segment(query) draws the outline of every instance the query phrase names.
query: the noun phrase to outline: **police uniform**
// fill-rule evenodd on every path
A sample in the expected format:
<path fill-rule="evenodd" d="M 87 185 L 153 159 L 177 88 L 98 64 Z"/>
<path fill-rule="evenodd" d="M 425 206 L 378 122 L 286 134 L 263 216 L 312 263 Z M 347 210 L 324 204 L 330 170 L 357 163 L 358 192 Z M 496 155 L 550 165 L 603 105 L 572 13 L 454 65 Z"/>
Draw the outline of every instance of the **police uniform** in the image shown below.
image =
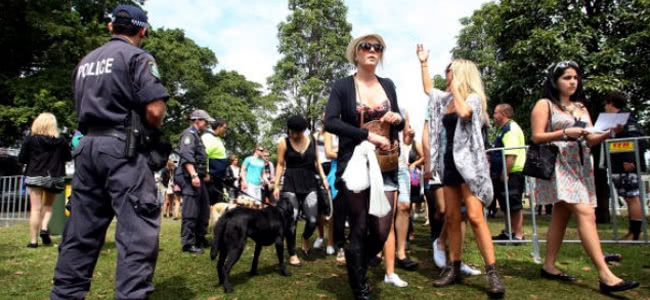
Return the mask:
<path fill-rule="evenodd" d="M 182 249 L 188 251 L 194 246 L 199 248 L 208 246 L 205 239 L 209 218 L 209 202 L 206 184 L 203 180 L 205 178 L 207 169 L 207 155 L 198 130 L 195 126 L 191 126 L 182 132 L 178 147 L 178 153 L 180 157 L 180 163 L 175 172 L 175 181 L 181 188 L 181 192 L 183 201 L 182 210 L 182 222 L 181 235 Z M 199 177 L 201 183 L 199 188 L 192 187 L 192 176 L 186 171 L 185 164 L 192 164 Z"/>
<path fill-rule="evenodd" d="M 147 103 L 159 99 L 166 100 L 169 96 L 161 83 L 154 58 L 148 53 L 130 43 L 126 38 L 114 36 L 111 40 L 84 57 L 73 73 L 74 91 L 79 128 L 85 136 L 74 151 L 75 171 L 72 181 L 71 214 L 65 225 L 54 275 L 54 282 L 50 297 L 54 299 L 83 299 L 90 288 L 93 270 L 105 239 L 106 232 L 115 215 L 117 219 L 115 242 L 118 255 L 115 281 L 116 287 L 115 299 L 146 299 L 153 291 L 154 287 L 152 282 L 159 246 L 160 205 L 157 200 L 154 176 L 148 165 L 146 156 L 139 153 L 130 158 L 125 157 L 126 141 L 125 121 L 130 110 L 142 111 Z M 114 17 L 120 10 L 127 11 L 139 25 L 148 26 L 143 11 L 131 6 L 119 6 L 113 13 Z"/>

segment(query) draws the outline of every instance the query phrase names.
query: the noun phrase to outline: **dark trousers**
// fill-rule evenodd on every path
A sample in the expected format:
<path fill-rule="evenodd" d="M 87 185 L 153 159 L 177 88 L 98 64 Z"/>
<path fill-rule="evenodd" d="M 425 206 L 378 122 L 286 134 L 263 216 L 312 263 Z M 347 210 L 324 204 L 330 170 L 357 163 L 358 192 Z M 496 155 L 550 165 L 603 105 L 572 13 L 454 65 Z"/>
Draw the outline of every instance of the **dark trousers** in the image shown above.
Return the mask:
<path fill-rule="evenodd" d="M 347 207 L 350 224 L 350 241 L 348 249 L 357 252 L 361 252 L 367 259 L 377 254 L 383 249 L 385 241 L 388 237 L 393 220 L 393 215 L 395 192 L 385 192 L 392 208 L 386 216 L 380 218 L 369 214 L 369 198 L 370 194 L 368 189 L 359 193 L 355 193 L 344 188 L 338 192 L 343 192 L 346 200 Z"/>
<path fill-rule="evenodd" d="M 195 194 L 183 194 L 181 233 L 181 241 L 183 247 L 188 247 L 193 245 L 197 246 L 197 241 L 204 239 L 207 232 L 207 228 L 209 220 L 210 209 L 209 204 L 207 188 L 205 183 L 201 181 L 201 185 L 198 189 L 193 187 Z"/>
<path fill-rule="evenodd" d="M 333 222 L 334 232 L 333 236 L 335 245 L 338 249 L 342 249 L 344 247 L 346 239 L 345 234 L 345 224 L 347 217 L 347 209 L 346 200 L 342 192 L 338 192 L 336 197 L 333 201 L 333 211 L 332 218 L 331 222 Z"/>
<path fill-rule="evenodd" d="M 425 198 L 427 202 L 428 210 L 428 215 L 430 230 L 430 238 L 432 242 L 436 240 L 440 235 L 445 221 L 444 216 L 440 216 L 440 220 L 436 217 L 437 203 L 437 198 L 435 192 L 438 189 L 443 187 L 440 185 L 433 185 L 425 189 Z"/>
<path fill-rule="evenodd" d="M 50 295 L 51 299 L 83 299 L 90 288 L 92 276 L 100 251 L 104 243 L 106 232 L 114 216 L 117 217 L 115 240 L 117 251 L 117 264 L 115 280 L 116 288 L 115 299 L 145 299 L 155 290 L 152 282 L 159 248 L 160 203 L 157 201 L 154 177 L 143 154 L 129 160 L 124 157 L 125 142 L 115 137 L 85 136 L 73 154 L 75 162 L 75 171 L 72 182 L 71 207 L 71 214 L 65 225 L 54 274 L 53 287 Z"/>

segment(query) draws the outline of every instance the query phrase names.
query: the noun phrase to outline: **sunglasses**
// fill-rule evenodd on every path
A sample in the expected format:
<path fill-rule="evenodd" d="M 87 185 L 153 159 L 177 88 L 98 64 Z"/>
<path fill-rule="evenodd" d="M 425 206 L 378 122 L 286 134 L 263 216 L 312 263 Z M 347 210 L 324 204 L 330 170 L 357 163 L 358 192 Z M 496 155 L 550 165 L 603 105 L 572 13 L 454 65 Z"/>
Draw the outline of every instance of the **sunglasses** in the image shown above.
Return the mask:
<path fill-rule="evenodd" d="M 575 62 L 570 60 L 565 60 L 567 61 L 563 61 L 556 63 L 553 69 L 553 74 L 554 74 L 560 69 L 565 69 L 570 67 L 578 69 L 580 69 L 579 65 Z"/>
<path fill-rule="evenodd" d="M 263 153 L 264 149 L 260 148 L 258 148 L 257 151 L 262 151 Z"/>
<path fill-rule="evenodd" d="M 367 42 L 363 42 L 359 44 L 359 49 L 363 49 L 364 50 L 369 51 L 374 48 L 374 50 L 378 52 L 382 52 L 384 50 L 384 46 L 382 44 L 378 43 L 375 44 Z"/>

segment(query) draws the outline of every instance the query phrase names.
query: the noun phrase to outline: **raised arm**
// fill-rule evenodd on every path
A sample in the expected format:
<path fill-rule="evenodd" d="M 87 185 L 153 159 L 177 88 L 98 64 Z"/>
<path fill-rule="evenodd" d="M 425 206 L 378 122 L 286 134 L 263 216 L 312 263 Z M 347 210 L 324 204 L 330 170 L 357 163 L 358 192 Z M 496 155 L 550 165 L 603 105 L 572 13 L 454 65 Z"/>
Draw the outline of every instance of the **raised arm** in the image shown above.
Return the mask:
<path fill-rule="evenodd" d="M 423 86 L 424 93 L 428 96 L 433 88 L 433 83 L 432 83 L 428 68 L 428 64 L 429 50 L 424 50 L 422 44 L 417 44 L 416 54 L 420 62 L 422 82 Z"/>

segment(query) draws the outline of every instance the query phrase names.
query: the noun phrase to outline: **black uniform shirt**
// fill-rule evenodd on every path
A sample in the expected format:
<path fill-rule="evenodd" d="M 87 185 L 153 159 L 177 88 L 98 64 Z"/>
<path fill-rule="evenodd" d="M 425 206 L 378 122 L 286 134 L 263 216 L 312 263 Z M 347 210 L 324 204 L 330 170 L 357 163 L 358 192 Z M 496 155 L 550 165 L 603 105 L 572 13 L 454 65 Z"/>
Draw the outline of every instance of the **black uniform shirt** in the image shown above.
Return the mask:
<path fill-rule="evenodd" d="M 180 158 L 179 166 L 176 171 L 176 174 L 184 174 L 187 176 L 191 175 L 186 173 L 185 164 L 189 163 L 193 164 L 196 171 L 202 177 L 207 173 L 207 155 L 203 144 L 197 129 L 191 126 L 182 132 L 181 137 L 178 143 L 178 150 Z"/>
<path fill-rule="evenodd" d="M 73 73 L 74 91 L 76 102 L 76 108 L 80 131 L 85 134 L 88 128 L 97 126 L 112 127 L 124 126 L 128 115 L 129 110 L 142 111 L 145 105 L 154 100 L 160 99 L 167 100 L 169 96 L 161 82 L 159 72 L 154 58 L 146 51 L 133 45 L 123 37 L 114 36 L 109 42 L 94 50 L 81 60 Z"/>

